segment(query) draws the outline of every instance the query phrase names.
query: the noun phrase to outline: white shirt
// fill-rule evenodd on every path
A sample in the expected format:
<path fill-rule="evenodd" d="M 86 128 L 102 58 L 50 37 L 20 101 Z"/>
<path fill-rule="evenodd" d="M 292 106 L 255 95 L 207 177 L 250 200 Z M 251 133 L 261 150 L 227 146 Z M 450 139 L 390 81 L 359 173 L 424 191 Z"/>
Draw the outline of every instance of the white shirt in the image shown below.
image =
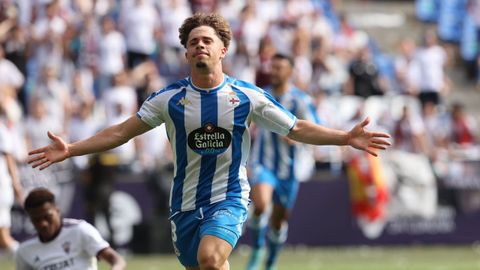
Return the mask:
<path fill-rule="evenodd" d="M 97 270 L 97 261 L 96 257 L 98 253 L 110 245 L 103 239 L 98 231 L 91 225 L 85 221 L 72 219 L 63 219 L 62 227 L 58 236 L 54 239 L 48 242 L 43 242 L 37 237 L 27 240 L 21 243 L 17 253 L 16 266 L 16 270 L 55 270 L 59 269 L 70 270 Z"/>
<path fill-rule="evenodd" d="M 447 60 L 447 56 L 445 51 L 439 44 L 434 46 L 420 49 L 416 56 L 416 58 L 418 61 L 420 69 L 420 89 L 438 92 L 443 88 L 444 84 L 444 66 Z"/>
<path fill-rule="evenodd" d="M 139 6 L 135 4 L 131 7 L 125 15 L 125 34 L 128 51 L 137 52 L 135 53 L 151 54 L 155 48 L 155 41 L 154 34 L 158 19 L 158 14 L 152 5 L 148 3 L 145 3 Z"/>
<path fill-rule="evenodd" d="M 125 54 L 126 50 L 126 45 L 124 37 L 121 32 L 113 31 L 109 33 L 102 36 L 100 42 L 98 65 L 101 74 L 112 75 L 122 71 L 124 67 L 123 58 Z"/>

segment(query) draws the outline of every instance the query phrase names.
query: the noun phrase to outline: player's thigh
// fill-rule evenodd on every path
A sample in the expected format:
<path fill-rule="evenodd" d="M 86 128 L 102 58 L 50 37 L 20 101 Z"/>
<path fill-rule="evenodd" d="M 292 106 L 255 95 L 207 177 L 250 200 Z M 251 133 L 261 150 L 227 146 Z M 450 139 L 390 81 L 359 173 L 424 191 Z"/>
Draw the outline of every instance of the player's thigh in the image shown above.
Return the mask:
<path fill-rule="evenodd" d="M 263 210 L 264 212 L 272 200 L 273 188 L 273 186 L 267 183 L 259 183 L 252 187 L 252 189 L 250 195 L 250 197 L 255 207 L 255 208 Z"/>
<path fill-rule="evenodd" d="M 254 174 L 251 181 L 252 189 L 250 193 L 250 197 L 253 202 L 256 209 L 262 212 L 266 210 L 272 199 L 273 190 L 274 190 L 277 184 L 278 180 L 275 175 L 271 171 L 266 168 L 262 166 L 257 166 L 254 171 Z"/>
<path fill-rule="evenodd" d="M 210 235 L 206 235 L 202 237 L 199 247 L 197 258 L 201 266 L 204 262 L 211 261 L 216 262 L 217 266 L 223 266 L 227 261 L 230 255 L 233 248 L 229 242 L 216 236 Z"/>
<path fill-rule="evenodd" d="M 175 253 L 181 264 L 188 269 L 196 269 L 198 266 L 197 257 L 197 253 L 200 240 L 199 229 L 203 215 L 200 210 L 195 210 L 175 214 L 170 218 L 171 224 L 172 242 Z"/>

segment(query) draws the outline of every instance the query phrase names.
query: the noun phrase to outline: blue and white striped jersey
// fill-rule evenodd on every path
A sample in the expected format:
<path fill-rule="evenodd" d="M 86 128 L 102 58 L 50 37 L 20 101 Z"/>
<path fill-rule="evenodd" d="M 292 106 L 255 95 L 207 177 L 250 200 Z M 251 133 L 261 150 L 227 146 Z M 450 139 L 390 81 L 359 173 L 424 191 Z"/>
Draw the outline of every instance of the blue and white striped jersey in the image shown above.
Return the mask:
<path fill-rule="evenodd" d="M 260 165 L 269 170 L 280 180 L 305 180 L 304 177 L 309 177 L 314 164 L 312 146 L 299 143 L 290 143 L 277 134 L 261 128 L 258 128 L 252 150 L 252 167 Z M 275 98 L 284 108 L 288 110 L 299 119 L 307 120 L 319 124 L 320 122 L 311 98 L 307 94 L 291 85 L 289 90 L 281 96 Z M 266 89 L 268 93 L 271 89 Z"/>
<path fill-rule="evenodd" d="M 165 122 L 168 137 L 172 145 L 175 172 L 170 195 L 170 208 L 172 213 L 191 210 L 213 203 L 227 199 L 238 199 L 243 203 L 248 204 L 250 187 L 246 176 L 246 164 L 248 159 L 250 146 L 250 136 L 249 125 L 251 121 L 267 129 L 282 135 L 288 134 L 295 124 L 297 118 L 282 107 L 267 93 L 261 89 L 249 83 L 224 75 L 224 80 L 222 84 L 212 89 L 200 89 L 194 86 L 189 78 L 180 80 L 153 94 L 146 100 L 136 115 L 152 127 L 158 126 Z"/>

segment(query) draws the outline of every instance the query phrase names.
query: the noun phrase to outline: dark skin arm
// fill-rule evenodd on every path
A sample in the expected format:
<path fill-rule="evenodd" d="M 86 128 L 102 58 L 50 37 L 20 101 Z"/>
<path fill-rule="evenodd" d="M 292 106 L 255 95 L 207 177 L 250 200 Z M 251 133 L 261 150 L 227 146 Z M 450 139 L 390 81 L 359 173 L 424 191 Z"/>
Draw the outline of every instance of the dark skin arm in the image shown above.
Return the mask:
<path fill-rule="evenodd" d="M 110 247 L 107 247 L 99 252 L 96 257 L 100 260 L 106 261 L 111 267 L 112 270 L 122 270 L 126 268 L 126 262 L 122 256 L 118 254 L 115 250 Z"/>

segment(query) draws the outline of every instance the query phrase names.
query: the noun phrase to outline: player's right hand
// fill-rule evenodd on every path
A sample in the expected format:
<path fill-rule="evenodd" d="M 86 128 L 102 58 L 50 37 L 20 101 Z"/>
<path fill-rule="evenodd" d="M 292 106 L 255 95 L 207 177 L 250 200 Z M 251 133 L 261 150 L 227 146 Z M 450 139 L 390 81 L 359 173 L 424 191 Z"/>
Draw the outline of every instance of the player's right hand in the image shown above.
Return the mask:
<path fill-rule="evenodd" d="M 32 165 L 33 168 L 39 167 L 40 171 L 50 166 L 51 164 L 63 161 L 64 160 L 69 157 L 69 152 L 67 143 L 57 136 L 48 130 L 48 137 L 53 141 L 50 145 L 30 151 L 29 154 L 28 163 Z"/>

